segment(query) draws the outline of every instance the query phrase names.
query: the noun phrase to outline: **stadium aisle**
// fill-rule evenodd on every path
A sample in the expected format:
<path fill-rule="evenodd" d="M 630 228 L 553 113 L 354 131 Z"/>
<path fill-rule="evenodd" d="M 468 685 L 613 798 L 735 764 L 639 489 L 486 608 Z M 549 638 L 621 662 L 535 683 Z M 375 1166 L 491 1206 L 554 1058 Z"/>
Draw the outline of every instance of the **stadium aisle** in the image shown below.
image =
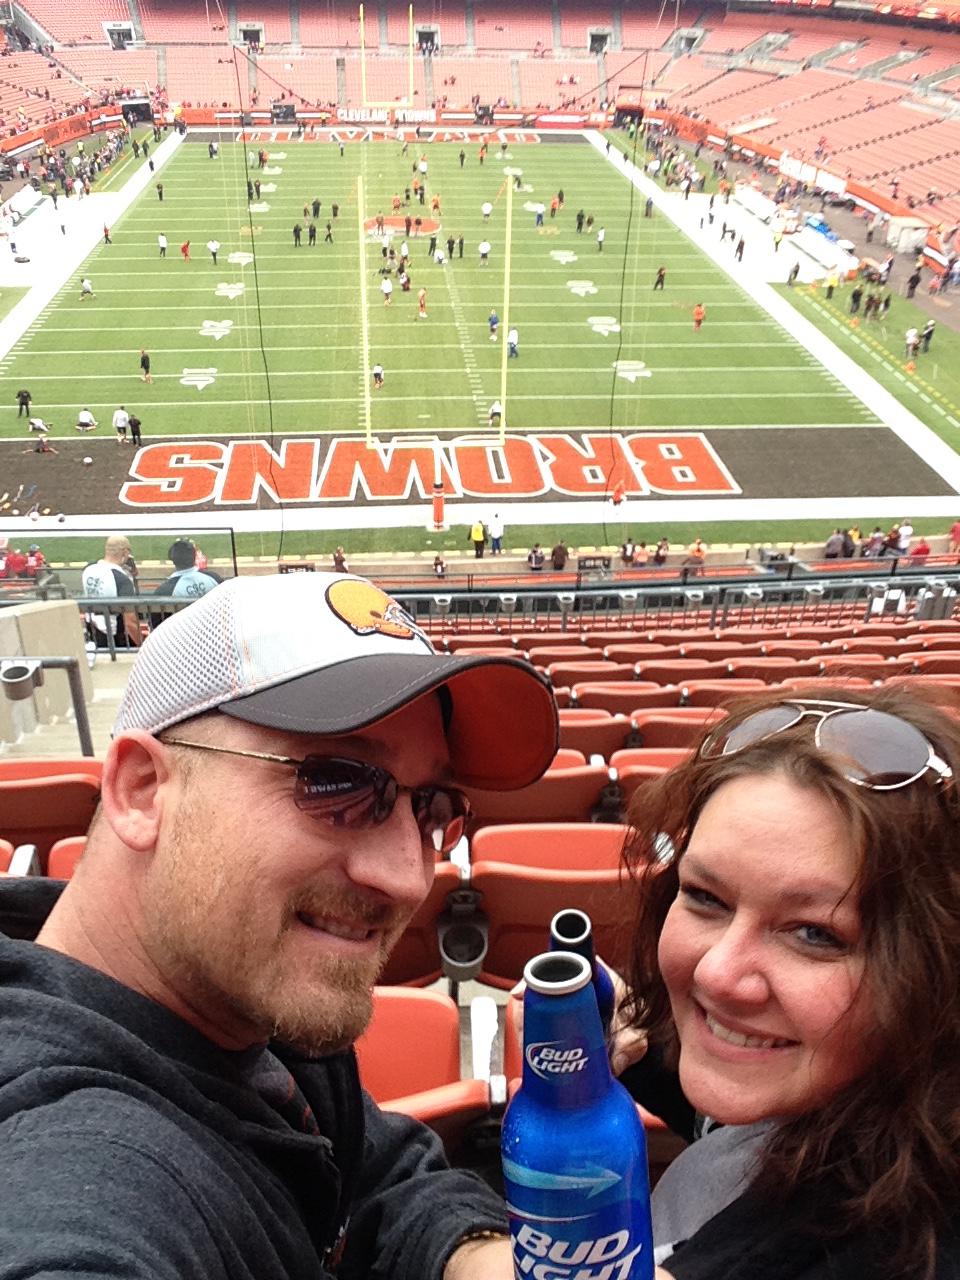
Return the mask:
<path fill-rule="evenodd" d="M 0 287 L 29 287 L 29 292 L 0 323 L 0 361 L 7 355 L 13 345 L 39 317 L 44 309 L 67 283 L 102 238 L 104 225 L 113 228 L 120 217 L 150 184 L 158 180 L 163 168 L 185 139 L 174 131 L 151 153 L 155 172 L 144 162 L 118 192 L 94 192 L 82 199 L 60 197 L 56 211 L 48 198 L 25 219 L 12 235 L 18 254 L 30 258 L 28 263 L 15 263 L 12 251 L 9 257 L 0 257 Z"/>

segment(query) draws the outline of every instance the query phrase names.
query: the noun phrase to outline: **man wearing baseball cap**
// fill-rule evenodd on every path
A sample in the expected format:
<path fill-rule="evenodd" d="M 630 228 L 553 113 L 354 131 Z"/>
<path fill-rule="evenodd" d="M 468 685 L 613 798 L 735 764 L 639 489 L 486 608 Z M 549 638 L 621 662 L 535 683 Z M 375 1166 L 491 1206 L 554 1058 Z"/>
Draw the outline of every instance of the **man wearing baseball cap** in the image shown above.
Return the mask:
<path fill-rule="evenodd" d="M 436 654 L 414 621 L 377 587 L 350 575 L 314 574 L 232 579 L 176 614 L 147 638 L 132 668 L 104 765 L 101 803 L 75 876 L 66 887 L 43 880 L 0 881 L 0 1005 L 0 1274 L 216 1280 L 362 1280 L 509 1280 L 513 1273 L 503 1205 L 474 1175 L 447 1167 L 437 1138 L 416 1122 L 385 1115 L 360 1090 L 352 1044 L 370 1017 L 372 987 L 392 945 L 429 889 L 436 858 L 459 840 L 467 813 L 459 785 L 508 789 L 527 786 L 545 770 L 556 749 L 557 717 L 549 687 L 519 659 Z"/>

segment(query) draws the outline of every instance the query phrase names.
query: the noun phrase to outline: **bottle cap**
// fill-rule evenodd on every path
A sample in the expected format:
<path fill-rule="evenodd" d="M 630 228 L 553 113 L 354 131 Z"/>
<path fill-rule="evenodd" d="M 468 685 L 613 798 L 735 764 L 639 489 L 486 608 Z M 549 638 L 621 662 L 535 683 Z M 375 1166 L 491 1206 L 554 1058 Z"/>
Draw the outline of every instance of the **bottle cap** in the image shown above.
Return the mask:
<path fill-rule="evenodd" d="M 591 938 L 592 926 L 589 916 L 580 909 L 571 908 L 559 911 L 553 918 L 550 925 L 550 936 L 561 944 L 566 944 L 572 947 L 581 946 Z"/>
<path fill-rule="evenodd" d="M 524 970 L 524 980 L 531 991 L 546 995 L 562 995 L 571 994 L 585 987 L 592 980 L 592 971 L 588 960 L 572 952 L 555 951 L 540 954 L 529 961 Z"/>

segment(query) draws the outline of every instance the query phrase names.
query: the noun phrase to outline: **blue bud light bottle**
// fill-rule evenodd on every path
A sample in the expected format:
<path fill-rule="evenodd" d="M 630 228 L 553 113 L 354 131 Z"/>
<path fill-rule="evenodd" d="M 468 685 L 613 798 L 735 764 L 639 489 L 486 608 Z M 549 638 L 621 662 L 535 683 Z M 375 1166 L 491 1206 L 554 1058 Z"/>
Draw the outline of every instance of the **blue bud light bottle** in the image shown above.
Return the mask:
<path fill-rule="evenodd" d="M 533 958 L 525 968 L 523 1085 L 507 1107 L 502 1130 L 502 1156 L 516 1280 L 651 1280 L 654 1270 L 646 1148 L 642 1125 L 631 1097 L 611 1075 L 588 961 L 575 953 L 556 951 Z"/>
<path fill-rule="evenodd" d="M 560 911 L 553 917 L 550 927 L 550 951 L 569 951 L 582 956 L 591 965 L 593 986 L 598 1006 L 604 1036 L 608 1039 L 615 1006 L 615 992 L 612 979 L 606 969 L 596 960 L 592 935 L 592 923 L 589 916 L 581 909 L 571 908 Z"/>

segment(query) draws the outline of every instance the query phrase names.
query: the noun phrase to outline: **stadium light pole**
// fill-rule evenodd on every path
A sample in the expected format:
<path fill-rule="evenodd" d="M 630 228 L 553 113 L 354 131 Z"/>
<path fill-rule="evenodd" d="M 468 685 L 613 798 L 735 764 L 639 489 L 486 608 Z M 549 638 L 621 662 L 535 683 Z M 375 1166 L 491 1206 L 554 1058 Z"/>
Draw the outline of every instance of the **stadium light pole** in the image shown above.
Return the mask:
<path fill-rule="evenodd" d="M 510 291 L 512 235 L 513 178 L 508 176 L 506 195 L 506 223 L 504 248 L 503 342 L 501 348 L 501 365 L 500 398 L 502 411 L 500 425 L 500 445 L 505 442 L 507 415 L 507 375 L 509 348 L 505 335 L 509 333 L 510 319 Z"/>

